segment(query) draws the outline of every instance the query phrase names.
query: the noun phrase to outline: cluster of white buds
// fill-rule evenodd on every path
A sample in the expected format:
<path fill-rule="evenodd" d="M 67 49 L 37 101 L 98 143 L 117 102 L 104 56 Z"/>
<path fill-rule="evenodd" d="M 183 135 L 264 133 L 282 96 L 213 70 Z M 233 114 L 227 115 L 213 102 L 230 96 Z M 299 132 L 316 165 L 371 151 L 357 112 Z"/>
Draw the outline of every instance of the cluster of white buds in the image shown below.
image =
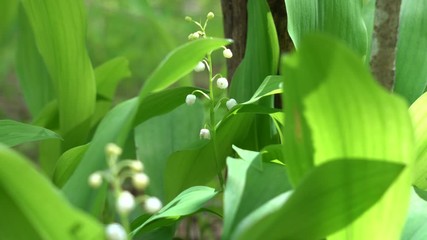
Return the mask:
<path fill-rule="evenodd" d="M 126 160 L 118 161 L 123 149 L 115 144 L 111 143 L 106 146 L 105 151 L 109 168 L 105 170 L 92 173 L 89 177 L 88 180 L 90 186 L 96 188 L 100 187 L 104 180 L 110 184 L 111 184 L 115 194 L 115 207 L 118 213 L 120 214 L 123 225 L 117 223 L 113 223 L 106 226 L 106 231 L 107 239 L 116 240 L 127 239 L 127 234 L 126 229 L 128 229 L 128 216 L 137 204 L 141 204 L 147 212 L 152 214 L 158 211 L 162 208 L 162 202 L 157 198 L 144 195 L 135 197 L 131 192 L 127 191 L 122 188 L 122 183 L 129 177 L 134 188 L 141 191 L 145 190 L 149 184 L 150 180 L 148 176 L 144 172 L 144 166 L 142 162 L 138 160 Z"/>
<path fill-rule="evenodd" d="M 194 40 L 199 38 L 205 35 L 204 34 L 202 31 L 196 31 L 196 32 L 189 34 L 188 39 L 190 40 Z"/>

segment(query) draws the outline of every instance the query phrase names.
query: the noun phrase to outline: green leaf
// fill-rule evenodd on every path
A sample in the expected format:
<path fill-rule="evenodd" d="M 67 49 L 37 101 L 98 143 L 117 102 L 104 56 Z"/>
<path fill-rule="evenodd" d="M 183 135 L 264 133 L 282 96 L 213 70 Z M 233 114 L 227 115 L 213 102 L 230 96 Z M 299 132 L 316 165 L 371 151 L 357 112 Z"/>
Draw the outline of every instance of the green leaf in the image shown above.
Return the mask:
<path fill-rule="evenodd" d="M 173 153 L 169 158 L 166 166 L 166 170 L 164 174 L 165 178 L 165 186 L 166 200 L 171 199 L 184 190 L 190 187 L 205 184 L 210 180 L 216 176 L 218 171 L 224 168 L 226 157 L 230 155 L 232 151 L 232 144 L 241 145 L 238 143 L 243 141 L 248 132 L 248 128 L 253 124 L 254 114 L 237 114 L 229 117 L 221 123 L 217 130 L 216 140 L 217 160 L 215 158 L 212 141 L 202 140 L 198 141 L 192 146 L 184 150 Z"/>
<path fill-rule="evenodd" d="M 171 111 L 185 102 L 185 97 L 189 94 L 196 90 L 202 90 L 198 88 L 188 87 L 179 87 L 181 88 L 168 89 L 158 92 L 149 95 L 143 99 L 139 105 L 138 111 L 135 117 L 135 126 L 155 116 L 161 115 Z"/>
<path fill-rule="evenodd" d="M 346 1 L 336 0 L 324 1 L 302 0 L 285 0 L 288 17 L 288 30 L 295 46 L 299 49 L 304 38 L 307 35 L 320 32 L 329 34 L 345 42 L 347 46 L 354 50 L 361 56 L 366 57 L 367 51 L 368 41 L 367 29 L 365 25 L 362 10 L 362 1 Z"/>
<path fill-rule="evenodd" d="M 72 208 L 56 189 L 52 186 L 50 182 L 46 179 L 31 166 L 26 159 L 4 146 L 0 146 L 0 190 L 0 210 L 2 214 L 0 216 L 0 230 L 2 239 L 41 239 L 45 240 L 70 239 L 102 239 L 104 234 L 103 226 L 88 216 L 79 211 Z"/>
<path fill-rule="evenodd" d="M 271 163 L 262 162 L 262 153 L 243 150 L 233 146 L 233 148 L 239 155 L 243 159 L 227 158 L 228 174 L 227 182 L 224 194 L 224 225 L 222 239 L 229 239 L 234 230 L 245 217 L 269 200 L 290 189 L 290 185 L 287 179 L 286 170 L 283 165 Z"/>
<path fill-rule="evenodd" d="M 6 32 L 10 29 L 14 19 L 16 17 L 18 8 L 19 2 L 18 0 L 6 0 L 2 1 L 2 6 L 0 9 L 0 45 L 3 41 L 7 39 L 3 38 L 7 36 Z"/>
<path fill-rule="evenodd" d="M 43 140 L 48 139 L 63 139 L 59 135 L 54 132 L 44 128 L 28 124 L 26 124 L 10 120 L 0 120 L 0 143 L 1 143 L 10 147 L 18 145 L 24 143 Z"/>
<path fill-rule="evenodd" d="M 65 140 L 64 144 L 65 149 L 85 143 L 89 132 L 90 124 L 90 120 L 95 108 L 96 86 L 92 66 L 88 55 L 85 41 L 86 27 L 86 22 L 83 1 L 65 0 L 61 1 L 51 0 L 43 0 L 39 1 L 31 0 L 23 0 L 22 2 L 35 36 L 37 47 L 45 63 L 56 90 L 56 95 L 58 99 L 60 128 L 62 134 Z"/>
<path fill-rule="evenodd" d="M 244 58 L 236 70 L 231 83 L 230 92 L 230 96 L 236 99 L 238 103 L 248 101 L 252 97 L 263 81 L 267 76 L 276 74 L 278 71 L 279 48 L 278 40 L 273 18 L 269 8 L 268 3 L 264 0 L 249 0 L 247 5 L 248 15 L 248 24 L 246 48 Z M 268 102 L 266 99 L 267 106 L 271 106 L 272 101 L 270 98 Z"/>
<path fill-rule="evenodd" d="M 177 48 L 166 56 L 164 60 L 160 64 L 154 71 L 146 81 L 144 86 L 140 93 L 140 98 L 143 99 L 151 92 L 155 92 L 163 89 L 169 86 L 176 81 L 192 71 L 199 61 L 201 61 L 206 55 L 206 54 L 231 43 L 232 40 L 211 38 L 206 38 L 189 42 Z"/>
<path fill-rule="evenodd" d="M 112 100 L 114 96 L 115 91 L 119 82 L 125 78 L 131 76 L 131 73 L 129 69 L 129 63 L 127 59 L 123 57 L 117 57 L 106 62 L 96 68 L 95 71 L 97 94 L 107 99 Z"/>
<path fill-rule="evenodd" d="M 164 218 L 168 218 L 177 219 L 183 216 L 188 215 L 194 213 L 200 209 L 210 200 L 218 194 L 215 189 L 203 186 L 196 186 L 186 190 L 181 193 L 158 212 L 142 224 L 134 229 L 131 233 L 132 237 L 136 235 L 146 226 L 156 220 Z"/>
<path fill-rule="evenodd" d="M 55 98 L 54 89 L 48 71 L 38 50 L 36 45 L 36 41 L 31 27 L 23 8 L 20 8 L 19 15 L 19 33 L 17 50 L 16 55 L 16 63 L 19 80 L 26 104 L 32 116 L 35 117 L 42 111 L 45 106 Z"/>
<path fill-rule="evenodd" d="M 425 53 L 427 50 L 427 33 L 424 28 L 427 24 L 427 16 L 425 13 L 427 10 L 427 2 L 422 0 L 402 0 L 400 19 L 399 32 L 396 59 L 396 79 L 394 91 L 405 97 L 409 103 L 414 102 L 420 95 L 424 93 L 427 83 L 427 58 Z"/>
<path fill-rule="evenodd" d="M 56 186 L 61 187 L 64 185 L 74 172 L 83 157 L 89 146 L 89 144 L 88 144 L 76 147 L 70 149 L 61 155 L 57 162 L 53 173 L 53 177 L 52 181 Z"/>
<path fill-rule="evenodd" d="M 284 97 L 286 121 L 285 126 L 285 161 L 288 167 L 290 177 L 294 184 L 298 185 L 304 175 L 314 166 L 333 159 L 352 158 L 380 159 L 407 164 L 409 167 L 387 192 L 381 201 L 345 230 L 330 239 L 351 236 L 355 239 L 393 239 L 400 234 L 409 199 L 409 192 L 411 181 L 410 170 L 413 158 L 413 131 L 406 104 L 404 100 L 383 90 L 373 78 L 361 59 L 344 46 L 330 38 L 318 36 L 307 37 L 301 45 L 299 51 L 285 60 L 283 71 L 285 79 L 284 86 Z"/>
<path fill-rule="evenodd" d="M 412 191 L 409 212 L 406 221 L 405 227 L 403 231 L 400 239 L 405 240 L 422 240 L 427 238 L 427 202 L 420 198 L 415 191 Z"/>
<path fill-rule="evenodd" d="M 254 103 L 260 99 L 264 97 L 282 93 L 281 84 L 283 81 L 283 77 L 281 76 L 267 76 L 264 80 L 251 98 L 251 99 L 243 103 L 243 104 L 247 104 Z"/>
<path fill-rule="evenodd" d="M 166 114 L 151 118 L 135 128 L 134 133 L 138 159 L 141 159 L 145 167 L 145 171 L 150 178 L 150 184 L 147 190 L 148 193 L 157 197 L 164 201 L 164 177 L 167 160 L 172 153 L 183 149 L 190 144 L 199 140 L 199 133 L 204 123 L 204 110 L 202 104 L 196 102 L 196 104 L 189 106 L 184 104 Z"/>
<path fill-rule="evenodd" d="M 241 222 L 231 239 L 292 239 L 321 239 L 351 223 L 376 203 L 402 172 L 404 165 L 396 163 L 381 161 L 349 159 L 343 159 L 325 163 L 312 170 L 297 187 L 287 200 L 284 194 L 277 197 L 280 199 L 274 199 L 273 209 L 269 210 L 266 206 L 262 206 L 264 213 L 251 216 Z M 285 203 L 279 208 L 281 202 Z M 277 227 L 279 223 L 281 227 Z"/>
<path fill-rule="evenodd" d="M 414 185 L 423 190 L 427 190 L 427 127 L 427 93 L 425 93 L 416 101 L 412 104 L 409 110 L 412 115 L 415 135 L 416 153 L 416 158 L 414 170 Z"/>
<path fill-rule="evenodd" d="M 113 142 L 121 146 L 125 144 L 124 143 L 130 130 L 132 120 L 137 108 L 138 99 L 134 98 L 121 103 L 111 110 L 101 122 L 98 127 L 92 140 L 90 145 L 84 155 L 74 172 L 65 184 L 62 189 L 65 194 L 73 204 L 86 210 L 91 210 L 98 207 L 93 205 L 97 196 L 97 192 L 90 188 L 87 182 L 87 180 L 90 174 L 96 171 L 105 169 L 107 166 L 104 152 L 106 144 Z"/>

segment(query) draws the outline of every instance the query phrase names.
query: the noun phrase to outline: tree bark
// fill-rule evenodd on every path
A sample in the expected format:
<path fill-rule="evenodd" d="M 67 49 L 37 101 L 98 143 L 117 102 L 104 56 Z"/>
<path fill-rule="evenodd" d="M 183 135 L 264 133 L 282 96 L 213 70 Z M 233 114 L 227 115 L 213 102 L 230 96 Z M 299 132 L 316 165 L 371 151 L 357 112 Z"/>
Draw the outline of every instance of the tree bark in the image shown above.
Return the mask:
<path fill-rule="evenodd" d="M 233 58 L 227 60 L 228 77 L 231 80 L 236 69 L 242 60 L 245 52 L 247 31 L 247 0 L 221 0 L 221 3 L 223 14 L 224 29 L 225 37 L 233 39 L 234 43 L 230 47 L 233 53 Z M 293 45 L 287 30 L 287 15 L 284 0 L 268 0 L 269 5 L 274 19 L 279 41 L 280 47 L 282 53 L 288 52 L 293 49 Z"/>
<path fill-rule="evenodd" d="M 374 27 L 373 46 L 372 51 L 371 62 L 370 62 L 372 71 L 379 83 L 389 90 L 392 90 L 395 80 L 395 67 L 396 51 L 398 31 L 401 1 L 402 0 L 377 0 L 376 5 Z"/>

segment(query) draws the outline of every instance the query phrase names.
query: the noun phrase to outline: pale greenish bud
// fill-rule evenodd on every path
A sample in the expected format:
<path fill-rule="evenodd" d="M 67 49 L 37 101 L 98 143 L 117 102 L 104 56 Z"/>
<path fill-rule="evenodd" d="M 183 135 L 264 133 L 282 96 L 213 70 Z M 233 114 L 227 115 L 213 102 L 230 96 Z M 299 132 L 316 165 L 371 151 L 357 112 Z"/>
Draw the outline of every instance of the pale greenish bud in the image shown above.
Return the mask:
<path fill-rule="evenodd" d="M 231 110 L 233 107 L 237 105 L 237 101 L 234 99 L 233 98 L 229 99 L 226 103 L 226 105 L 227 109 Z"/>
<path fill-rule="evenodd" d="M 119 194 L 116 204 L 116 208 L 119 213 L 126 214 L 130 212 L 135 206 L 135 201 L 134 197 L 131 193 L 127 191 L 124 191 Z"/>
<path fill-rule="evenodd" d="M 207 15 L 207 19 L 211 20 L 212 19 L 213 19 L 215 15 L 214 14 L 213 12 L 209 12 Z"/>
<path fill-rule="evenodd" d="M 94 188 L 99 188 L 97 187 L 101 186 L 102 182 L 103 182 L 102 175 L 100 173 L 96 172 L 94 173 L 92 173 L 89 177 L 88 182 L 90 186 Z"/>
<path fill-rule="evenodd" d="M 226 78 L 222 77 L 220 78 L 218 78 L 217 83 L 217 87 L 221 89 L 226 89 L 228 86 L 228 82 Z"/>
<path fill-rule="evenodd" d="M 194 94 L 190 94 L 186 96 L 186 101 L 185 99 L 186 104 L 190 106 L 194 104 L 197 98 L 196 97 Z"/>
<path fill-rule="evenodd" d="M 160 200 L 158 198 L 154 197 L 149 197 L 144 203 L 144 208 L 147 213 L 153 214 L 157 212 L 162 208 L 162 204 Z"/>
<path fill-rule="evenodd" d="M 185 21 L 191 22 L 192 20 L 192 18 L 188 16 L 186 16 L 185 19 Z"/>
<path fill-rule="evenodd" d="M 127 234 L 123 226 L 117 223 L 112 223 L 108 225 L 107 224 L 105 231 L 106 236 L 108 240 L 127 240 Z"/>
<path fill-rule="evenodd" d="M 232 51 L 229 49 L 227 48 L 223 50 L 223 54 L 224 58 L 227 58 L 228 59 L 233 57 Z"/>

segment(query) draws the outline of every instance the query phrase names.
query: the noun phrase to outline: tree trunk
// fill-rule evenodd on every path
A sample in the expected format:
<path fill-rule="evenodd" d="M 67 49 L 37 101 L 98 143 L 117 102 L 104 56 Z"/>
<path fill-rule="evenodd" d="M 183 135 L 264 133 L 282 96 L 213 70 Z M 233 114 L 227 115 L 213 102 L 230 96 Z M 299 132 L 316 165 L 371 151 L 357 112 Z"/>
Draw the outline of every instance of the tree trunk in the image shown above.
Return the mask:
<path fill-rule="evenodd" d="M 370 62 L 373 74 L 380 83 L 382 85 L 388 90 L 392 90 L 395 79 L 395 67 L 396 51 L 399 21 L 401 0 L 377 0 L 376 3 L 373 43 L 371 62 Z"/>

